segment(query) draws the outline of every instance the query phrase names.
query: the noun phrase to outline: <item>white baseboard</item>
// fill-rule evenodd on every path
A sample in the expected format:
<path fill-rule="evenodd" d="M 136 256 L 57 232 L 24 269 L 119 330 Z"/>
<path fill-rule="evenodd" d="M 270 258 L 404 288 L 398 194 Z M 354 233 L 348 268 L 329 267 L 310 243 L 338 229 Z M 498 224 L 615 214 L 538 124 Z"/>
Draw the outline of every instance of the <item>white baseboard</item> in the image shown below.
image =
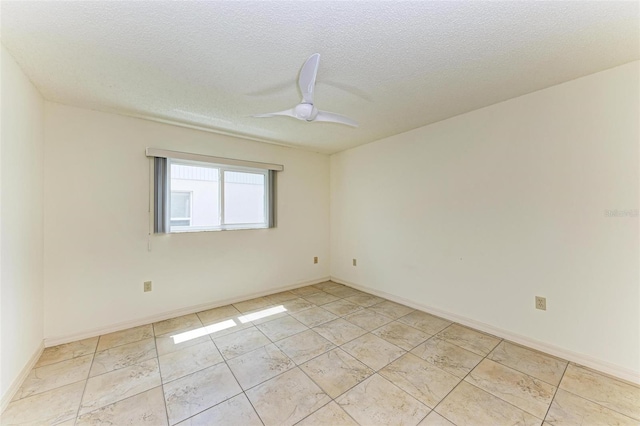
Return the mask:
<path fill-rule="evenodd" d="M 399 303 L 446 319 L 496 336 L 551 355 L 598 371 L 633 384 L 640 384 L 640 373 L 584 354 L 579 353 L 506 330 L 492 326 L 482 322 L 435 308 L 382 291 L 373 289 L 332 276 L 332 281 Z"/>
<path fill-rule="evenodd" d="M 264 291 L 256 292 L 233 298 L 202 304 L 187 307 L 129 321 L 122 322 L 107 326 L 88 330 L 72 334 L 45 338 L 44 343 L 45 347 L 49 347 L 80 340 L 95 337 L 106 334 L 156 322 L 176 317 L 190 314 L 218 307 L 284 291 L 328 281 L 329 277 L 321 278 L 280 287 L 274 288 Z"/>
<path fill-rule="evenodd" d="M 2 413 L 8 405 L 22 384 L 37 362 L 41 355 L 44 349 L 44 340 L 39 345 L 23 368 L 20 373 L 14 380 L 11 385 L 7 390 L 0 400 L 0 413 Z"/>

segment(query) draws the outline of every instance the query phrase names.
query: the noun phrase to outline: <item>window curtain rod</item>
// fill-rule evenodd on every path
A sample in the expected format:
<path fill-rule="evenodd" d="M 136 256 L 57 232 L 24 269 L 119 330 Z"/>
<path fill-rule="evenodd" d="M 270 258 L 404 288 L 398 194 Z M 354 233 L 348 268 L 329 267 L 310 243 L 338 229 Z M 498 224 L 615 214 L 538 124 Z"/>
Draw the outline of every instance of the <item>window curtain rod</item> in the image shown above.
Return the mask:
<path fill-rule="evenodd" d="M 219 157 L 190 153 L 152 148 L 146 148 L 146 157 L 165 158 L 178 159 L 190 161 L 195 161 L 227 165 L 253 168 L 280 171 L 284 171 L 284 166 L 276 164 L 257 162 Z"/>

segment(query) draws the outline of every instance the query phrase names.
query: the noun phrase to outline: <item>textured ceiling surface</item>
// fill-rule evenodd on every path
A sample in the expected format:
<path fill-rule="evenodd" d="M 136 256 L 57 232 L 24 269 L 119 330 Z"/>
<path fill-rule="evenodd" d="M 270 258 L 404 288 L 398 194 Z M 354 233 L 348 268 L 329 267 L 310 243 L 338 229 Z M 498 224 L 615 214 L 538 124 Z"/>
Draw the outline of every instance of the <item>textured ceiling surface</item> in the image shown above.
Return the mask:
<path fill-rule="evenodd" d="M 55 2 L 1 1 L 1 40 L 46 99 L 71 105 L 198 126 L 207 129 L 329 153 L 347 149 L 640 58 L 639 2 L 160 2 Z M 352 117 L 361 124 L 357 129 L 330 123 L 308 123 L 285 117 L 253 119 L 252 114 L 284 110 L 301 101 L 296 79 L 303 62 L 315 51 L 321 54 L 316 90 L 316 107 Z"/>

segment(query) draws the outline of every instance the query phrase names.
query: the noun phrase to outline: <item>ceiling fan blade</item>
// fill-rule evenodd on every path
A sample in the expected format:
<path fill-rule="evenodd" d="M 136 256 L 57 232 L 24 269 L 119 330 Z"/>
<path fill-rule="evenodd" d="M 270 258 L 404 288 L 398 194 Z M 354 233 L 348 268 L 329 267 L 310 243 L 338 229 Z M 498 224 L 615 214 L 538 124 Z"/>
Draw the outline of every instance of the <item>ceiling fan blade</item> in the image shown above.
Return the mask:
<path fill-rule="evenodd" d="M 264 118 L 278 116 L 290 116 L 296 118 L 295 111 L 294 109 L 288 109 L 290 110 L 286 110 L 277 112 L 261 114 L 257 114 L 251 115 L 254 117 L 260 118 Z"/>
<path fill-rule="evenodd" d="M 358 123 L 350 118 L 342 115 L 330 112 L 324 111 L 318 111 L 317 115 L 313 121 L 326 122 L 332 122 L 336 123 L 343 124 L 354 127 L 358 127 Z"/>
<path fill-rule="evenodd" d="M 308 58 L 301 69 L 298 83 L 303 97 L 303 102 L 306 103 L 313 104 L 316 78 L 319 65 L 320 55 L 317 52 Z"/>

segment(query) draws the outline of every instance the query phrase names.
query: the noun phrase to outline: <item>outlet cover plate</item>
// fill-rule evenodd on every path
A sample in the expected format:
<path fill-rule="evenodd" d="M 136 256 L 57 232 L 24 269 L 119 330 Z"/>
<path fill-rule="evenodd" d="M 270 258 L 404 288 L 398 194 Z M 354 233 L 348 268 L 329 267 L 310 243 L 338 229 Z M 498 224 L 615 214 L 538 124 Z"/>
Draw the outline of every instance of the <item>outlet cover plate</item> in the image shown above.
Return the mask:
<path fill-rule="evenodd" d="M 537 296 L 535 298 L 535 305 L 536 309 L 543 310 L 547 311 L 546 310 L 546 298 Z"/>

